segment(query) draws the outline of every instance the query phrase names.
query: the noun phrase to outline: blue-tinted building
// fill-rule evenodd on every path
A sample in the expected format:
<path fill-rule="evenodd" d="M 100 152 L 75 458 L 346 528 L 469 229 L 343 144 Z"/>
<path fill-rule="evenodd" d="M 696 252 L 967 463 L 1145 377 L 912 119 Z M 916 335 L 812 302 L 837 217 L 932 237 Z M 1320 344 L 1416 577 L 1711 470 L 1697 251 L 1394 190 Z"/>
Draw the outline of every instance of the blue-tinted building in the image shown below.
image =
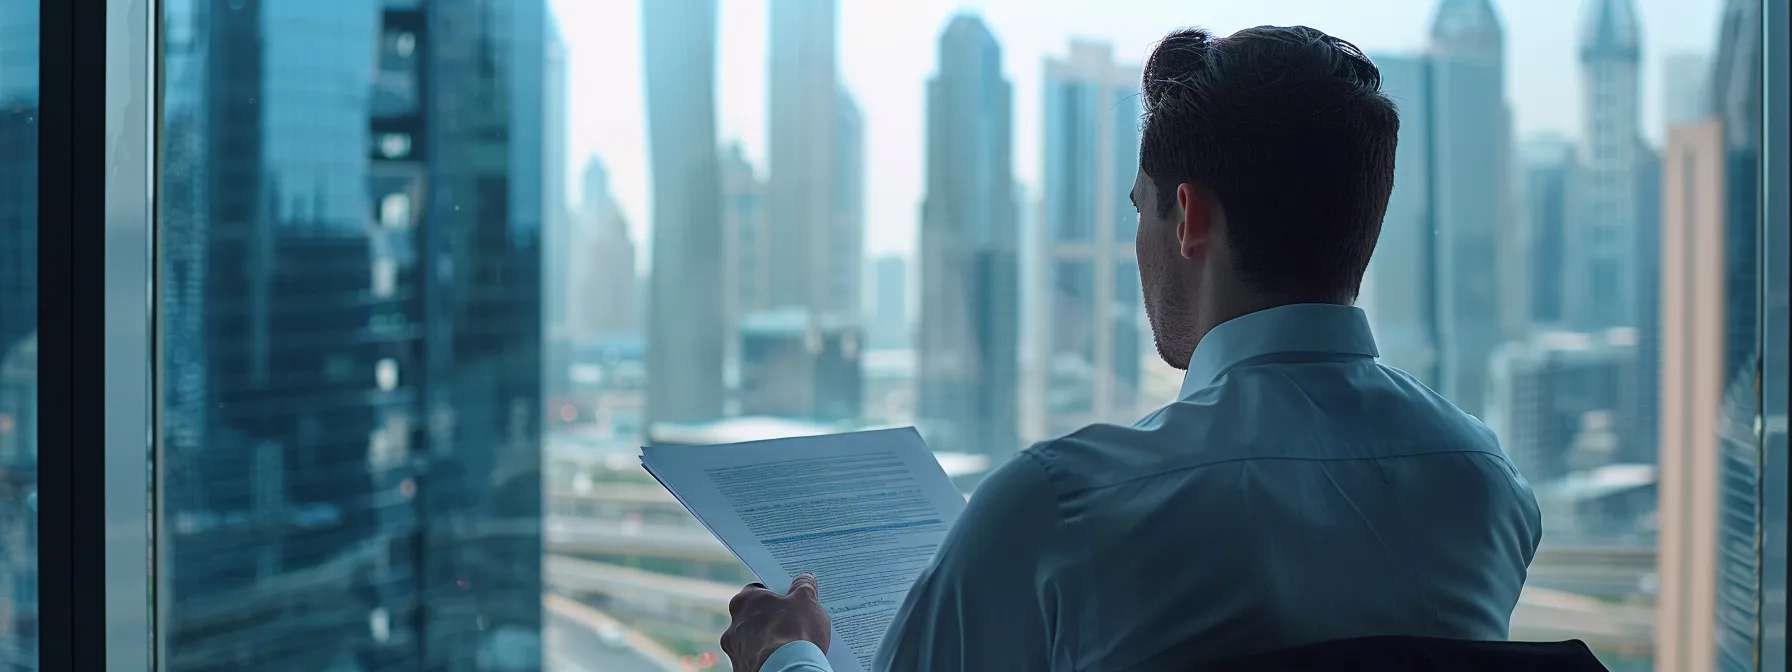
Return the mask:
<path fill-rule="evenodd" d="M 1465 411 L 1477 415 L 1483 414 L 1490 357 L 1515 324 L 1504 312 L 1521 303 L 1522 295 L 1504 287 L 1504 280 L 1517 280 L 1512 264 L 1517 260 L 1516 227 L 1510 226 L 1514 210 L 1510 190 L 1510 116 L 1505 102 L 1503 59 L 1503 28 L 1490 0 L 1443 0 L 1432 20 L 1430 50 L 1431 204 L 1435 227 L 1434 283 L 1439 356 L 1436 388 Z"/>
<path fill-rule="evenodd" d="M 1548 135 L 1527 139 L 1519 151 L 1523 221 L 1529 235 L 1527 250 L 1529 274 L 1529 319 L 1534 324 L 1562 327 L 1565 317 L 1563 285 L 1568 262 L 1564 254 L 1569 230 L 1570 211 L 1569 196 L 1571 183 L 1577 173 L 1574 145 L 1565 138 Z"/>
<path fill-rule="evenodd" d="M 693 194 L 719 194 L 723 185 L 717 147 L 715 88 L 718 8 L 715 0 L 642 0 L 642 10 L 649 161 L 653 187 L 652 272 L 649 280 L 647 326 L 649 387 L 646 411 L 650 422 L 700 422 L 722 418 L 725 393 L 723 371 L 727 318 L 721 291 L 723 252 L 714 242 L 723 238 L 722 209 L 715 198 L 692 198 Z"/>
<path fill-rule="evenodd" d="M 938 450 L 981 453 L 1000 458 L 1018 450 L 1019 327 L 1019 236 L 1012 170 L 1012 88 L 1003 75 L 1000 46 L 981 18 L 964 13 L 951 19 L 939 39 L 939 72 L 927 85 L 927 192 L 923 203 L 920 239 L 921 310 L 918 334 L 918 420 L 931 445 Z"/>
<path fill-rule="evenodd" d="M 1381 73 L 1383 92 L 1396 106 L 1400 116 L 1394 185 L 1373 256 L 1358 300 L 1369 316 L 1384 363 L 1408 372 L 1426 385 L 1438 385 L 1438 326 L 1436 318 L 1436 225 L 1432 173 L 1431 63 L 1426 57 L 1415 55 L 1376 55 L 1372 59 Z"/>
<path fill-rule="evenodd" d="M 37 396 L 37 195 L 39 55 L 39 2 L 9 2 L 0 7 L 0 667 L 36 669 L 38 657 L 37 515 L 35 505 L 37 478 L 36 402 Z"/>
<path fill-rule="evenodd" d="M 910 346 L 912 328 L 908 307 L 908 263 L 902 256 L 890 255 L 877 258 L 873 265 L 873 275 L 872 304 L 867 327 L 867 344 L 870 349 L 902 349 Z"/>
<path fill-rule="evenodd" d="M 167 42 L 161 213 L 164 367 L 158 603 L 169 669 L 534 669 L 540 666 L 540 172 L 540 145 L 508 145 L 541 134 L 540 53 L 513 45 L 541 43 L 542 3 L 431 2 L 228 3 L 181 0 L 164 4 Z M 534 94 L 516 78 L 535 77 Z"/>
<path fill-rule="evenodd" d="M 1140 67 L 1116 64 L 1109 45 L 1072 41 L 1067 57 L 1046 60 L 1044 88 L 1044 265 L 1045 359 L 1044 428 L 1047 435 L 1067 432 L 1094 422 L 1134 422 L 1144 411 L 1139 395 L 1144 354 L 1150 352 L 1134 247 L 1136 216 L 1128 196 L 1136 177 L 1140 113 L 1138 94 Z"/>
<path fill-rule="evenodd" d="M 1639 168 L 1645 148 L 1640 135 L 1641 104 L 1640 100 L 1641 28 L 1632 0 L 1590 0 L 1585 4 L 1578 44 L 1582 86 L 1581 155 L 1583 161 L 1574 187 L 1573 218 L 1566 241 L 1566 272 L 1563 277 L 1565 317 L 1574 328 L 1590 330 L 1621 326 L 1637 327 L 1641 273 L 1637 267 L 1639 220 Z"/>

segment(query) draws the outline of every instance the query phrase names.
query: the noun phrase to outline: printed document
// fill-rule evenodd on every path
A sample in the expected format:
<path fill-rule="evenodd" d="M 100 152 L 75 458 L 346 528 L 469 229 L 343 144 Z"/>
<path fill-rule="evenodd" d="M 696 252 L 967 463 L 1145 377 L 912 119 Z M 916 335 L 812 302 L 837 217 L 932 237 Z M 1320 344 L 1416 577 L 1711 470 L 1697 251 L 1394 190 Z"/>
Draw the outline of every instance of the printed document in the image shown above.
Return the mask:
<path fill-rule="evenodd" d="M 644 447 L 642 465 L 766 585 L 781 593 L 798 574 L 809 572 L 817 578 L 820 600 L 832 618 L 833 636 L 827 658 L 837 672 L 870 669 L 878 645 L 907 592 L 965 506 L 965 500 L 913 427 L 709 446 Z"/>

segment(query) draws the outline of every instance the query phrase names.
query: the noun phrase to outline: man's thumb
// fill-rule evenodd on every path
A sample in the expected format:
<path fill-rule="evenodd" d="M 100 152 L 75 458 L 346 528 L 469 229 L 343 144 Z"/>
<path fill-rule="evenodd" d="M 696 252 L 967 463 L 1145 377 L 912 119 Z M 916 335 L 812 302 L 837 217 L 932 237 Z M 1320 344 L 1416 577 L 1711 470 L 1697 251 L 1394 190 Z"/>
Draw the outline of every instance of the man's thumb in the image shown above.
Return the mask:
<path fill-rule="evenodd" d="M 788 596 L 814 600 L 818 600 L 818 587 L 817 582 L 813 575 L 808 573 L 803 573 L 794 578 L 787 594 Z"/>

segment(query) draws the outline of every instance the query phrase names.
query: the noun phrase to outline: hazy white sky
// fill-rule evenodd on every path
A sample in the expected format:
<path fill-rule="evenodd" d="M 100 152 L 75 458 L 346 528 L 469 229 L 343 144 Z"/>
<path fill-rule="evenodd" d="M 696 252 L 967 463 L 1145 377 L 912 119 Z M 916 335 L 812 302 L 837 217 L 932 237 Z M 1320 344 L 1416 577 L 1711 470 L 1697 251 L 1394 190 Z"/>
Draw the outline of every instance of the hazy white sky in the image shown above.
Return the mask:
<path fill-rule="evenodd" d="M 867 245 L 869 254 L 913 252 L 923 183 L 924 88 L 936 65 L 936 37 L 953 13 L 969 8 L 982 14 L 1003 47 L 1004 68 L 1014 86 L 1015 175 L 1036 196 L 1041 166 L 1041 76 L 1045 57 L 1063 52 L 1070 37 L 1111 42 L 1119 59 L 1141 63 L 1153 42 L 1174 26 L 1199 25 L 1223 34 L 1254 25 L 1306 24 L 1352 41 L 1371 54 L 1422 49 L 1436 0 L 988 0 L 839 0 L 840 75 L 864 111 L 867 146 Z M 642 0 L 551 0 L 569 48 L 569 179 L 576 183 L 587 157 L 598 156 L 610 167 L 613 190 L 628 217 L 638 245 L 646 246 L 650 224 L 639 10 Z M 1505 25 L 1508 98 L 1515 111 L 1518 137 L 1543 131 L 1575 135 L 1579 117 L 1576 35 L 1584 0 L 1495 0 Z M 718 94 L 720 142 L 739 141 L 763 174 L 765 150 L 767 0 L 721 0 Z M 1668 54 L 1712 52 L 1721 0 L 1634 0 L 1644 25 L 1644 134 L 1657 144 L 1662 136 L 1661 63 Z"/>

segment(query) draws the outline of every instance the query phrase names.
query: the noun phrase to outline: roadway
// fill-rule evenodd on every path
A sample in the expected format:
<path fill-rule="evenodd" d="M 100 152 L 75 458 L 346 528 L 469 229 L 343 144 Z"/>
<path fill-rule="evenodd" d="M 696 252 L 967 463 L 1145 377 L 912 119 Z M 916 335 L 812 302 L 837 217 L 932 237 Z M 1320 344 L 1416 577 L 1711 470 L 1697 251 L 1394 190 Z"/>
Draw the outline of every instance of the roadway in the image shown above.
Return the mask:
<path fill-rule="evenodd" d="M 544 639 L 547 668 L 559 672 L 680 672 L 684 669 L 675 655 L 639 633 L 629 630 L 607 614 L 564 597 L 549 594 L 544 596 Z"/>
<path fill-rule="evenodd" d="M 620 555 L 733 563 L 736 557 L 693 519 L 684 524 L 668 522 L 641 523 L 619 518 L 550 516 L 545 526 L 546 542 L 550 552 L 571 555 Z M 1537 554 L 1531 566 L 1528 585 L 1554 590 L 1610 598 L 1652 594 L 1658 581 L 1654 547 L 1590 546 L 1551 546 L 1547 544 Z M 630 491 L 627 496 L 630 501 L 658 501 L 654 496 Z"/>
<path fill-rule="evenodd" d="M 1596 598 L 1537 587 L 1526 587 L 1513 616 L 1512 638 L 1533 641 L 1585 640 L 1590 646 L 1615 650 L 1652 649 L 1654 637 L 1654 607 L 1614 604 Z M 545 563 L 544 581 L 554 589 L 589 594 L 605 594 L 624 601 L 649 601 L 696 612 L 725 615 L 728 601 L 740 586 L 705 580 L 667 575 L 576 558 L 549 555 Z"/>

